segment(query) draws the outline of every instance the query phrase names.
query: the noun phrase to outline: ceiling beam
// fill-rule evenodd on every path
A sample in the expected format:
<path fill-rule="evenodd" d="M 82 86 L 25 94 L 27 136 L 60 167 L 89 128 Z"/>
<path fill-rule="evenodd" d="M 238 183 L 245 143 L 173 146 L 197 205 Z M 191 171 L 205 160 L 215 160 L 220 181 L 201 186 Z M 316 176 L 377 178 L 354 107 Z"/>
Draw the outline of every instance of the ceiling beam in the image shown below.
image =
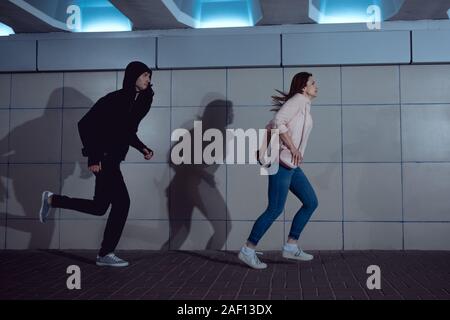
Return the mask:
<path fill-rule="evenodd" d="M 262 13 L 263 17 L 256 25 L 271 25 L 294 24 L 305 24 L 314 23 L 316 22 L 309 17 L 309 0 L 279 0 L 275 1 L 271 0 L 259 0 L 262 8 Z"/>
<path fill-rule="evenodd" d="M 406 0 L 403 5 L 400 9 L 398 13 L 389 19 L 387 20 L 394 21 L 401 21 L 424 20 L 431 20 L 448 19 L 447 10 L 450 9 L 450 1 L 446 0 L 434 0 L 430 1 L 418 0 Z"/>
<path fill-rule="evenodd" d="M 150 1 L 144 0 L 110 0 L 111 3 L 126 16 L 128 17 L 133 24 L 133 29 L 136 30 L 163 29 L 170 29 L 191 28 L 177 21 L 176 19 L 167 8 L 160 0 L 154 0 Z"/>
<path fill-rule="evenodd" d="M 0 22 L 1 22 L 9 26 L 17 33 L 35 33 L 58 32 L 65 31 L 49 23 L 50 21 L 44 13 L 38 14 L 32 10 L 27 10 L 25 5 L 22 7 L 8 0 L 3 0 L 5 1 L 0 1 Z"/>

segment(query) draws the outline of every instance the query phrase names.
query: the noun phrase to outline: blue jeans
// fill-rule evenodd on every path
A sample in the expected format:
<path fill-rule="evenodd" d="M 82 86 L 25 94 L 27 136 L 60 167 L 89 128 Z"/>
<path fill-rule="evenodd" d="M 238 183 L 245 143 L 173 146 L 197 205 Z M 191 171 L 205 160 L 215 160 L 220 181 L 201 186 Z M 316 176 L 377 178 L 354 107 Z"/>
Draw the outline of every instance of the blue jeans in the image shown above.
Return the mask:
<path fill-rule="evenodd" d="M 289 238 L 298 240 L 300 234 L 309 220 L 312 214 L 319 204 L 315 193 L 310 183 L 302 170 L 298 167 L 294 169 L 288 169 L 280 165 L 279 169 L 277 173 L 269 176 L 269 184 L 268 193 L 269 203 L 267 208 L 263 214 L 257 219 L 248 238 L 249 243 L 256 245 L 272 224 L 284 210 L 287 195 L 289 190 L 301 201 L 303 205 L 294 217 L 289 234 Z"/>

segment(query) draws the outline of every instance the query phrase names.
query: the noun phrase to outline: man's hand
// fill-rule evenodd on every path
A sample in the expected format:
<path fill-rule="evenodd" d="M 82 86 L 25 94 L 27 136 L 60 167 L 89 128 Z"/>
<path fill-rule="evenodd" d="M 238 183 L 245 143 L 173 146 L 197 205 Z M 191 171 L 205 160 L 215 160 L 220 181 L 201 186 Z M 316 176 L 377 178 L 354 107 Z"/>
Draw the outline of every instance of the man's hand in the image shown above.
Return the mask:
<path fill-rule="evenodd" d="M 88 167 L 91 172 L 96 173 L 100 172 L 102 168 L 101 166 L 101 162 L 98 163 L 100 164 L 92 165 Z"/>
<path fill-rule="evenodd" d="M 146 148 L 143 149 L 144 155 L 144 159 L 149 160 L 153 157 L 153 151 Z"/>

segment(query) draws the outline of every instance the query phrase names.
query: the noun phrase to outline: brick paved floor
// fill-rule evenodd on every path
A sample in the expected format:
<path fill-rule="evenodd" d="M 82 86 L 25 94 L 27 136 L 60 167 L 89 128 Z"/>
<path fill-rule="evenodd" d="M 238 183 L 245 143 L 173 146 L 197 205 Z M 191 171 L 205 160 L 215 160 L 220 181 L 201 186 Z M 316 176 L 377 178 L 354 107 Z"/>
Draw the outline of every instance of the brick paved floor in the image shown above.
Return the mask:
<path fill-rule="evenodd" d="M 243 299 L 247 300 L 322 299 L 450 299 L 450 251 L 321 251 L 312 252 L 316 258 L 310 262 L 294 262 L 282 259 L 279 252 L 265 252 L 261 259 L 270 265 L 267 270 L 253 270 L 240 263 L 236 256 L 236 252 L 224 251 L 126 251 L 116 253 L 121 257 L 130 261 L 131 265 L 126 268 L 115 268 L 97 267 L 94 263 L 96 251 L 70 251 L 48 250 L 13 251 L 0 251 L 0 299 L 107 299 L 226 300 Z M 78 265 L 81 269 L 81 290 L 67 290 L 66 281 L 69 276 L 66 272 L 68 265 Z M 378 265 L 381 270 L 381 290 L 369 290 L 366 286 L 367 279 L 370 275 L 366 273 L 368 265 Z"/>

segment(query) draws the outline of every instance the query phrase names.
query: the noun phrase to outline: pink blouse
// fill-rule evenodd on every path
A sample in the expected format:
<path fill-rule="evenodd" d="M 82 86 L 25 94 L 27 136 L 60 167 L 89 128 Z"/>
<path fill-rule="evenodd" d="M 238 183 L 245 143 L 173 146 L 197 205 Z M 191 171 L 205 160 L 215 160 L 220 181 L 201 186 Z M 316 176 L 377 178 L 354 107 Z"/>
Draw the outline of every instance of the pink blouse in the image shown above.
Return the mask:
<path fill-rule="evenodd" d="M 310 112 L 311 102 L 309 98 L 302 94 L 297 93 L 282 105 L 281 109 L 276 114 L 270 124 L 272 129 L 279 129 L 280 134 L 288 132 L 294 145 L 299 147 L 300 152 L 303 158 L 308 139 L 313 126 L 312 116 Z M 280 139 L 281 143 L 280 148 L 287 149 L 287 147 Z"/>

